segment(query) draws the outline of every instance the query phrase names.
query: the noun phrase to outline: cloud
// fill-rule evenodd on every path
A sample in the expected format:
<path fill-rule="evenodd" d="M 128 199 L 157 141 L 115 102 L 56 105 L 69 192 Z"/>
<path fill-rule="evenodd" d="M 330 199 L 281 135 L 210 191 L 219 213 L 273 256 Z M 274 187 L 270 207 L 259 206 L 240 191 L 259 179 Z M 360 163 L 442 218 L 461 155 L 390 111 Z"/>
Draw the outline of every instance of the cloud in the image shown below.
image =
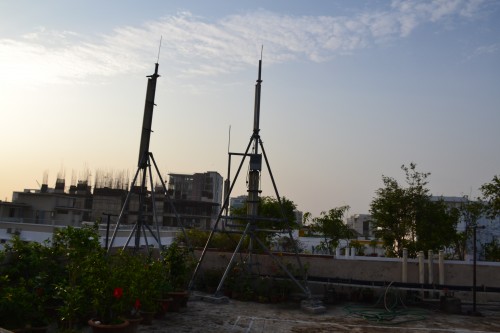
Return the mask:
<path fill-rule="evenodd" d="M 496 43 L 494 44 L 478 46 L 466 60 L 471 60 L 471 59 L 485 55 L 494 54 L 500 51 L 500 44 Z"/>
<path fill-rule="evenodd" d="M 207 77 L 234 72 L 253 64 L 260 55 L 261 44 L 265 46 L 264 56 L 267 65 L 299 60 L 318 62 L 328 61 L 338 56 L 352 53 L 382 42 L 408 37 L 420 25 L 463 18 L 472 18 L 481 10 L 482 0 L 445 0 L 423 1 L 394 0 L 388 7 L 361 11 L 351 16 L 293 16 L 262 10 L 224 17 L 217 21 L 211 22 L 187 12 L 183 12 L 151 21 L 137 27 L 118 27 L 110 33 L 98 36 L 86 36 L 70 31 L 51 31 L 42 27 L 17 39 L 0 39 L 0 73 L 11 80 L 36 84 L 53 83 L 82 82 L 95 76 L 106 77 L 136 71 L 142 71 L 156 59 L 152 50 L 158 49 L 159 35 L 163 36 L 161 59 L 175 64 L 178 69 L 177 77 Z"/>

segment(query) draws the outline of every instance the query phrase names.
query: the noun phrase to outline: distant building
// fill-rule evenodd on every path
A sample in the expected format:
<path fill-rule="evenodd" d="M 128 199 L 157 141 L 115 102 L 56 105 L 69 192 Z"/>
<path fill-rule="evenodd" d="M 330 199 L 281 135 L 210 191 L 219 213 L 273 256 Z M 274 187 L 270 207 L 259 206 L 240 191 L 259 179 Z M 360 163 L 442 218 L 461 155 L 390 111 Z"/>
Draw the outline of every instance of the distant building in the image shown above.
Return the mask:
<path fill-rule="evenodd" d="M 177 226 L 192 227 L 204 229 L 210 229 L 216 220 L 222 205 L 223 185 L 223 178 L 219 173 L 211 171 L 205 173 L 185 174 L 169 173 L 168 192 L 180 220 L 178 221 L 175 214 L 172 209 L 172 206 L 167 201 L 164 206 L 165 214 L 164 225 L 173 226 Z"/>
<path fill-rule="evenodd" d="M 245 206 L 248 196 L 246 195 L 241 195 L 239 196 L 230 198 L 230 210 L 241 208 Z"/>
<path fill-rule="evenodd" d="M 294 210 L 295 220 L 295 221 L 299 227 L 302 227 L 303 225 L 303 213 L 302 211 Z"/>
<path fill-rule="evenodd" d="M 348 217 L 345 224 L 357 232 L 359 236 L 363 237 L 366 239 L 374 238 L 372 223 L 371 219 L 371 215 L 367 214 L 355 214 Z"/>
<path fill-rule="evenodd" d="M 476 221 L 477 225 L 476 233 L 477 243 L 477 254 L 480 259 L 484 256 L 483 249 L 484 245 L 493 241 L 500 241 L 500 216 L 498 216 L 492 220 L 483 215 Z M 431 200 L 435 201 L 442 200 L 450 208 L 459 208 L 468 202 L 469 198 L 466 196 L 459 197 L 451 196 L 432 196 Z M 466 221 L 464 217 L 462 216 L 457 226 L 457 231 L 465 231 L 468 225 L 470 228 L 472 221 Z M 466 256 L 471 260 L 473 257 L 472 251 L 473 247 L 473 242 L 471 238 L 468 241 L 467 252 L 470 254 Z"/>
<path fill-rule="evenodd" d="M 95 188 L 93 193 L 92 208 L 92 212 L 91 221 L 105 221 L 106 217 L 105 218 L 104 214 L 116 215 L 117 217 L 120 213 L 126 198 L 128 191 L 121 189 L 117 189 L 105 187 L 106 188 Z M 130 222 L 125 218 L 124 223 L 126 224 Z"/>
<path fill-rule="evenodd" d="M 96 185 L 93 191 L 87 181 L 79 181 L 70 187 L 66 193 L 65 181 L 63 177 L 58 177 L 54 188 L 49 188 L 45 181 L 39 190 L 28 189 L 21 192 L 14 192 L 12 202 L 0 202 L 0 219 L 4 221 L 46 224 L 79 226 L 84 222 L 100 221 L 106 222 L 108 214 L 113 216 L 110 222 L 115 223 L 119 214 L 123 211 L 123 215 L 120 223 L 127 224 L 136 224 L 140 209 L 147 224 L 153 224 L 154 209 L 159 226 L 194 227 L 208 229 L 217 217 L 222 202 L 223 178 L 216 172 L 189 174 L 170 174 L 168 190 L 170 200 L 167 199 L 162 186 L 156 184 L 154 191 L 155 202 L 153 206 L 151 190 L 143 190 L 144 200 L 140 202 L 141 187 L 135 186 L 128 191 L 128 182 L 124 173 L 112 174 L 103 173 L 96 176 Z M 128 204 L 124 207 L 128 195 Z"/>
<path fill-rule="evenodd" d="M 23 192 L 13 192 L 13 201 L 10 205 L 8 213 L 14 223 L 16 219 L 19 222 L 41 224 L 66 225 L 79 226 L 84 218 L 90 214 L 90 209 L 86 208 L 83 201 L 79 200 L 79 197 L 66 194 L 55 191 L 49 191 L 48 187 L 42 186 L 42 190 L 26 190 Z"/>

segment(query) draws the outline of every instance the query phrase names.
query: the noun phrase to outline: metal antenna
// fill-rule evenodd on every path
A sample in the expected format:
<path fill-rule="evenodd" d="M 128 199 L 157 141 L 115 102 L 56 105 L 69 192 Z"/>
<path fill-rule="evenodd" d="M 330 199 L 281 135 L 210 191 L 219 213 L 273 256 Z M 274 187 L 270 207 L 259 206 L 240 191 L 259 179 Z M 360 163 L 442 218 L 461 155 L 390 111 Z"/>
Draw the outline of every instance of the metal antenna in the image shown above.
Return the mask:
<path fill-rule="evenodd" d="M 228 142 L 228 153 L 230 152 L 230 148 L 231 136 L 231 124 L 229 127 Z"/>
<path fill-rule="evenodd" d="M 149 231 L 154 240 L 158 244 L 158 248 L 162 249 L 160 230 L 159 225 L 160 223 L 158 211 L 156 206 L 160 200 L 156 200 L 157 191 L 154 184 L 153 177 L 153 166 L 162 187 L 163 195 L 182 230 L 190 248 L 191 248 L 181 220 L 171 199 L 153 155 L 149 149 L 153 112 L 155 105 L 155 97 L 157 78 L 160 77 L 158 70 L 159 64 L 156 62 L 154 74 L 148 76 L 145 104 L 138 160 L 138 167 L 122 207 L 110 242 L 107 248 L 108 254 L 112 248 L 121 222 L 127 218 L 129 223 L 136 222 L 125 244 L 124 249 L 128 246 L 130 241 L 135 233 L 135 242 L 134 249 L 137 250 L 141 247 L 141 232 L 143 236 L 146 248 L 149 248 L 148 239 L 146 232 Z M 136 218 L 129 216 L 125 217 L 128 213 L 131 194 L 138 196 L 138 208 Z M 161 47 L 161 38 L 158 56 L 158 61 Z M 148 182 L 150 187 L 148 192 Z"/>
<path fill-rule="evenodd" d="M 161 35 L 160 40 L 158 53 L 157 62 L 155 63 L 159 63 L 159 59 L 161 48 L 162 41 L 162 37 Z"/>
<path fill-rule="evenodd" d="M 259 123 L 262 76 L 262 48 L 259 62 L 258 73 L 255 89 L 254 122 L 253 133 L 244 153 L 229 153 L 228 164 L 228 177 L 226 181 L 224 202 L 207 240 L 204 248 L 199 258 L 189 285 L 190 290 L 194 287 L 197 275 L 214 233 L 218 231 L 218 225 L 220 221 L 234 220 L 247 223 L 230 223 L 222 226 L 222 232 L 241 234 L 239 241 L 228 263 L 217 288 L 212 298 L 223 301 L 222 290 L 224 283 L 230 272 L 238 254 L 242 256 L 241 249 L 246 250 L 246 257 L 241 260 L 247 273 L 257 277 L 260 273 L 258 258 L 254 252 L 254 246 L 259 246 L 263 254 L 267 254 L 270 258 L 302 292 L 307 299 L 305 303 L 308 309 L 313 309 L 315 313 L 324 312 L 326 308 L 314 300 L 307 285 L 307 275 L 299 257 L 297 246 L 287 217 L 277 187 L 260 135 L 260 127 Z M 283 234 L 286 232 L 292 244 L 299 270 L 304 281 L 300 282 L 281 260 L 277 257 L 261 239 L 259 234 L 266 233 Z M 244 162 L 249 156 L 248 193 L 246 204 L 246 215 L 234 216 L 228 215 L 228 206 L 231 194 Z M 264 161 L 273 186 L 276 199 L 279 203 L 281 218 L 267 218 L 259 215 L 258 207 L 261 201 L 260 194 L 260 185 L 262 166 Z M 232 183 L 230 179 L 231 158 L 234 154 L 242 157 Z M 261 222 L 269 222 L 264 226 Z M 273 222 L 283 222 L 277 225 Z M 249 151 L 253 143 L 253 150 Z"/>

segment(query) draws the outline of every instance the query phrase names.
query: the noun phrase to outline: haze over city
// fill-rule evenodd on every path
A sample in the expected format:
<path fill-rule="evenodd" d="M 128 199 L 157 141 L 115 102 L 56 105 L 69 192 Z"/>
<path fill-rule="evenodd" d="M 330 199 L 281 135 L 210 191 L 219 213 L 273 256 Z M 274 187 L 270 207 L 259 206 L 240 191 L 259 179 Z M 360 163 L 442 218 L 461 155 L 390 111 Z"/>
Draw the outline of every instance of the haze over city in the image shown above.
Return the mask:
<path fill-rule="evenodd" d="M 0 200 L 11 200 L 12 191 L 37 188 L 47 173 L 49 186 L 53 187 L 58 173 L 65 173 L 67 186 L 73 175 L 80 179 L 86 170 L 128 170 L 131 178 L 136 170 L 147 80 L 158 61 L 159 72 L 150 148 L 163 174 L 215 171 L 227 177 L 227 152 L 244 152 L 252 134 L 255 85 L 261 50 L 263 63 L 260 132 L 280 194 L 295 202 L 299 210 L 317 215 L 337 206 L 351 205 L 349 214 L 366 213 L 377 189 L 382 186 L 382 174 L 404 181 L 400 165 L 415 162 L 419 171 L 430 172 L 429 187 L 433 195 L 479 196 L 478 188 L 500 173 L 500 89 L 500 1 L 472 0 L 410 1 L 196 1 L 0 1 L 0 157 Z M 232 196 L 246 194 L 246 165 Z M 262 177 L 262 195 L 274 195 L 266 169 Z"/>

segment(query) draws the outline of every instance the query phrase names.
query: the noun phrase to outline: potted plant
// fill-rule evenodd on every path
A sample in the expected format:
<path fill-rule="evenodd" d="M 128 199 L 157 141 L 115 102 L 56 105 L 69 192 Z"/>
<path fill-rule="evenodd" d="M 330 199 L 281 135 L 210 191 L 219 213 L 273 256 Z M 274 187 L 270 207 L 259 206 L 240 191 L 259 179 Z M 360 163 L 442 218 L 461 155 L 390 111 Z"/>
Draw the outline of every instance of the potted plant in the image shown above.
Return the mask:
<path fill-rule="evenodd" d="M 129 332 L 135 332 L 139 324 L 143 319 L 140 313 L 142 304 L 140 298 L 142 271 L 144 268 L 144 261 L 142 257 L 125 250 L 120 250 L 110 258 L 111 268 L 118 281 L 115 283 L 120 285 L 125 286 L 122 297 L 124 310 L 122 316 L 129 321 Z"/>
<path fill-rule="evenodd" d="M 178 242 L 174 241 L 174 242 L 163 251 L 162 250 L 162 255 L 166 264 L 167 276 L 173 290 L 168 293 L 168 296 L 173 298 L 172 307 L 174 311 L 180 307 L 186 306 L 189 295 L 187 289 L 192 272 L 195 263 L 193 258 L 186 247 L 180 246 Z"/>
<path fill-rule="evenodd" d="M 92 289 L 88 291 L 92 298 L 92 302 L 94 313 L 94 317 L 88 321 L 95 333 L 96 329 L 102 330 L 102 325 L 113 325 L 115 330 L 129 325 L 128 317 L 130 317 L 138 311 L 132 312 L 133 307 L 132 300 L 134 296 L 136 282 L 141 276 L 137 273 L 139 261 L 131 255 L 126 253 L 119 253 L 115 255 L 102 257 L 101 266 L 93 268 L 93 285 Z M 144 303 L 137 300 L 135 305 L 136 311 Z"/>
<path fill-rule="evenodd" d="M 60 330 L 73 331 L 86 324 L 88 319 L 95 314 L 96 305 L 100 297 L 104 297 L 107 292 L 105 282 L 108 277 L 109 268 L 107 263 L 105 250 L 101 247 L 97 227 L 86 226 L 81 228 L 76 228 L 69 226 L 58 230 L 53 234 L 52 245 L 53 256 L 58 262 L 63 273 L 55 285 L 55 296 L 57 303 L 58 322 Z"/>
<path fill-rule="evenodd" d="M 146 258 L 141 270 L 139 270 L 140 274 L 139 279 L 136 281 L 139 292 L 139 299 L 141 303 L 141 313 L 144 318 L 142 324 L 151 324 L 151 322 L 158 310 L 160 305 L 159 300 L 163 298 L 165 292 L 168 292 L 169 288 L 164 262 L 161 260 L 150 256 Z"/>

